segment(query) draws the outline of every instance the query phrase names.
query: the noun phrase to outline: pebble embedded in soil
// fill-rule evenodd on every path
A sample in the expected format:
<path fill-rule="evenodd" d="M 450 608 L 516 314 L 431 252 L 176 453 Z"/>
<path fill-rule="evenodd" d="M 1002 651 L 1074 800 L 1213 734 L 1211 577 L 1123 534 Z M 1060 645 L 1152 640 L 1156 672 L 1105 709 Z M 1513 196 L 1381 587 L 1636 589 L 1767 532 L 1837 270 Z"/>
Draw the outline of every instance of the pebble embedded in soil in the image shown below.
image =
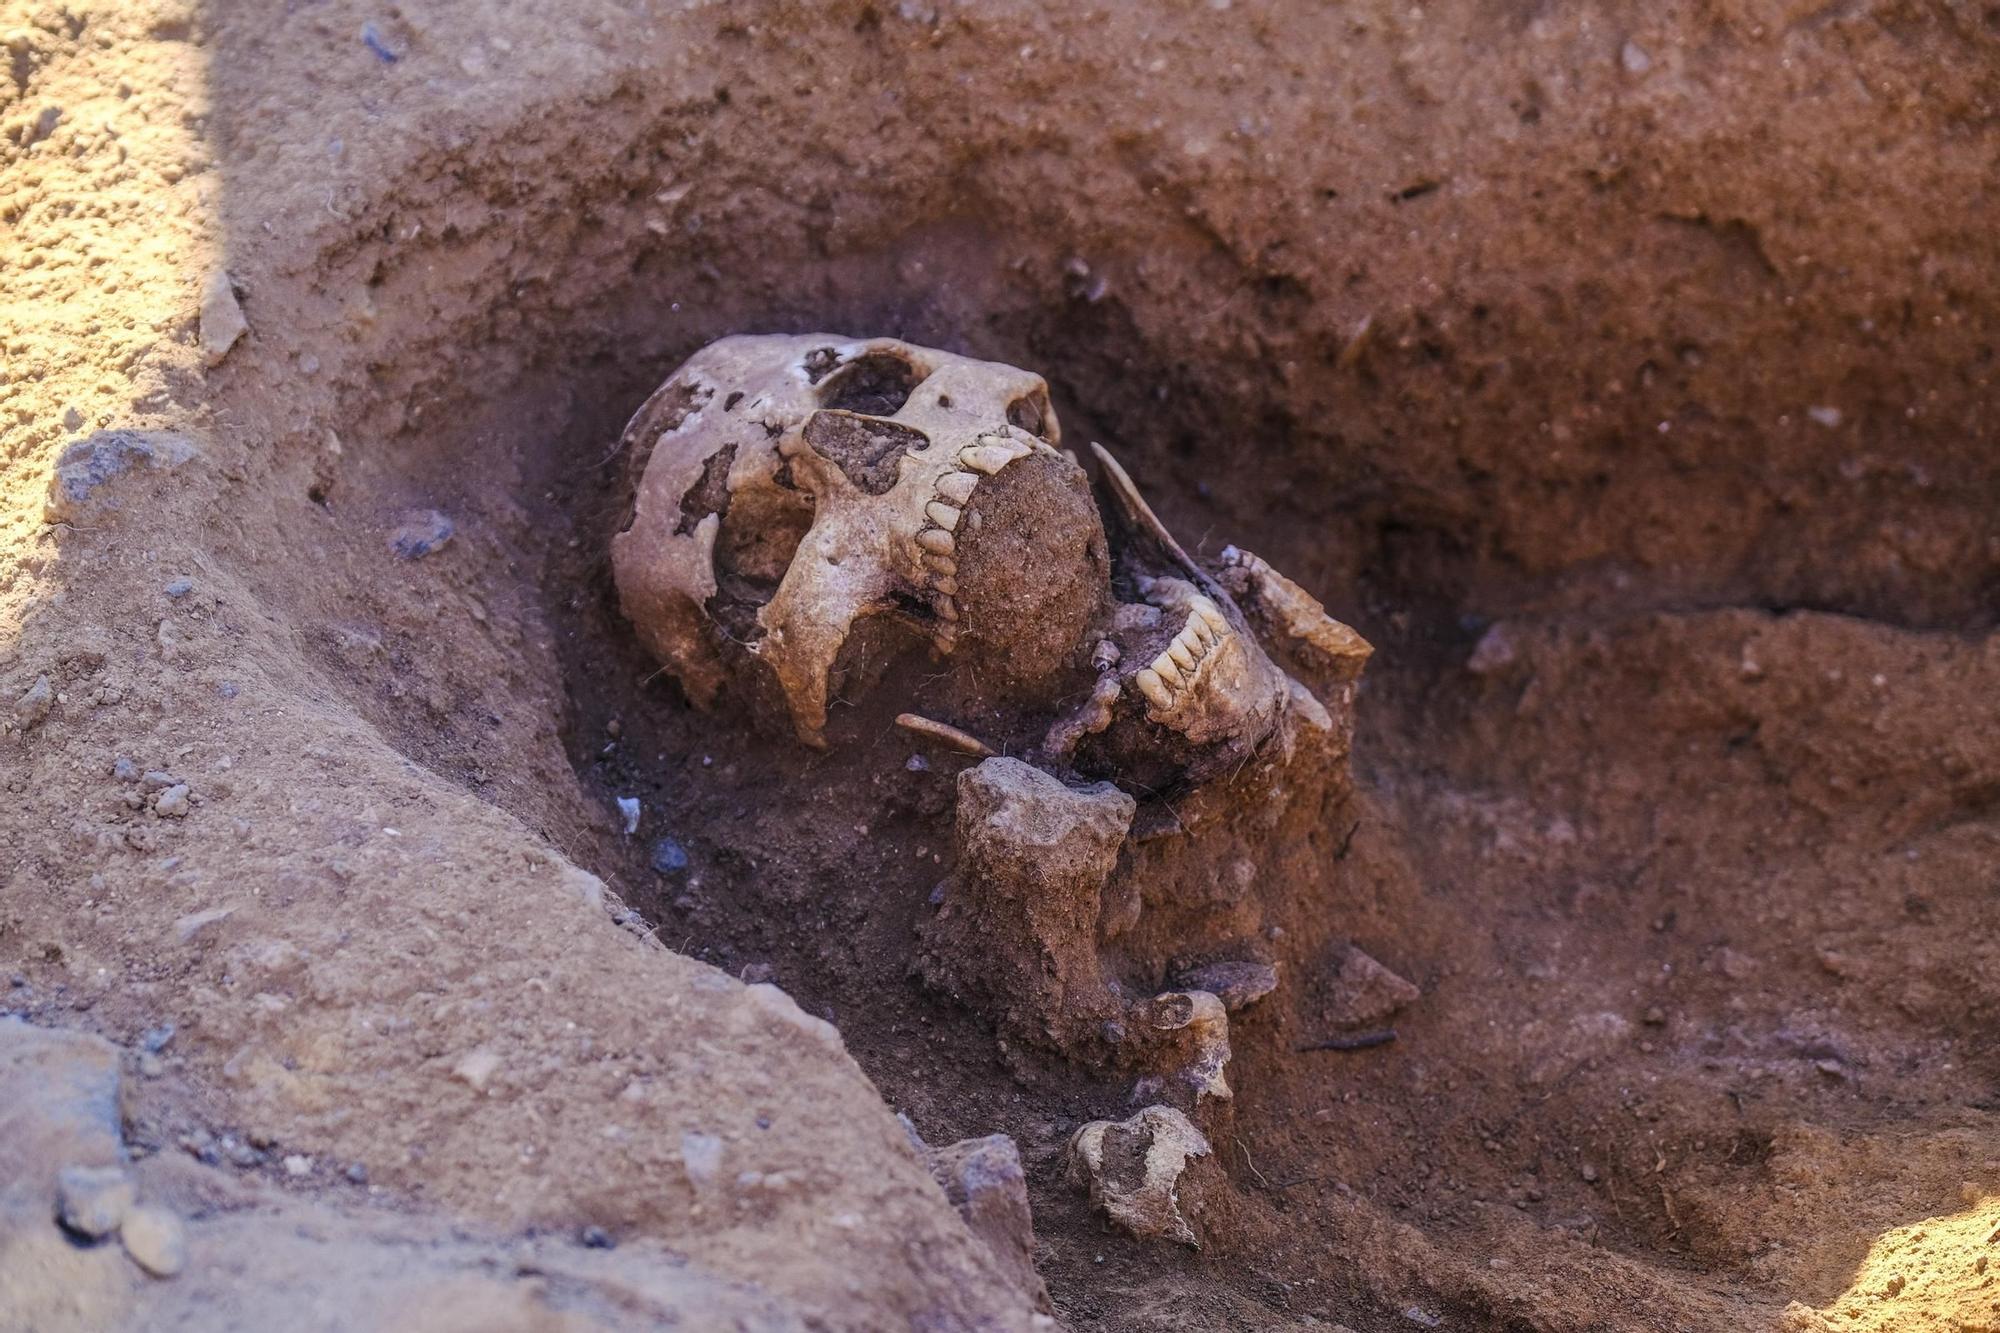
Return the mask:
<path fill-rule="evenodd" d="M 128 758 L 121 756 L 115 759 L 112 769 L 112 775 L 114 779 L 123 782 L 133 782 L 139 780 L 141 773 L 136 764 Z"/>
<path fill-rule="evenodd" d="M 179 1217 L 159 1205 L 140 1205 L 126 1214 L 120 1229 L 120 1238 L 129 1256 L 144 1270 L 156 1277 L 168 1278 L 178 1275 L 186 1266 L 188 1257 L 184 1232 Z"/>
<path fill-rule="evenodd" d="M 136 1201 L 136 1188 L 122 1167 L 69 1166 L 58 1175 L 57 1217 L 65 1230 L 94 1241 L 116 1230 Z"/>
<path fill-rule="evenodd" d="M 478 1049 L 467 1053 L 456 1062 L 451 1071 L 452 1077 L 464 1083 L 477 1092 L 484 1092 L 502 1062 L 498 1055 L 488 1050 Z"/>
<path fill-rule="evenodd" d="M 686 849 L 679 841 L 671 837 L 664 837 L 655 844 L 651 856 L 651 867 L 662 876 L 675 876 L 683 874 L 689 869 L 690 861 Z"/>
<path fill-rule="evenodd" d="M 635 797 L 618 797 L 615 802 L 620 813 L 625 836 L 630 837 L 638 830 L 641 814 L 641 802 Z"/>
<path fill-rule="evenodd" d="M 190 787 L 185 783 L 179 783 L 160 792 L 154 802 L 155 812 L 163 818 L 182 818 L 189 812 Z"/>
<path fill-rule="evenodd" d="M 217 270 L 208 275 L 203 286 L 199 318 L 199 342 L 209 366 L 218 365 L 249 328 L 226 271 Z"/>
<path fill-rule="evenodd" d="M 395 555 L 406 560 L 417 560 L 433 554 L 450 542 L 455 533 L 455 526 L 451 519 L 436 510 L 428 510 L 412 515 L 390 538 L 390 548 Z"/>
<path fill-rule="evenodd" d="M 54 697 L 54 692 L 46 676 L 38 676 L 32 685 L 14 704 L 15 723 L 23 731 L 30 730 L 44 721 L 50 712 Z"/>
<path fill-rule="evenodd" d="M 172 580 L 165 585 L 163 590 L 166 596 L 172 599 L 180 599 L 193 591 L 195 585 L 192 579 L 182 576 Z"/>

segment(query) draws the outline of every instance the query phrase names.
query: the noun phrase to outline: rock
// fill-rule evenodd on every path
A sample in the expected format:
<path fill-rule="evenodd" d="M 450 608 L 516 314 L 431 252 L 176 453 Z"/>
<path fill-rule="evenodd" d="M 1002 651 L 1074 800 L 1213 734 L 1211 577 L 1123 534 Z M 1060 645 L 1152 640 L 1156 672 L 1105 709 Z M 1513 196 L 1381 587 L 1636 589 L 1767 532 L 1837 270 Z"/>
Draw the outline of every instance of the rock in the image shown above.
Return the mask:
<path fill-rule="evenodd" d="M 163 591 L 168 598 L 177 600 L 191 593 L 195 586 L 194 581 L 188 577 L 182 576 L 169 581 L 165 586 Z"/>
<path fill-rule="evenodd" d="M 1039 1311 L 1054 1313 L 1046 1287 L 1034 1268 L 1034 1233 L 1024 1171 L 1016 1143 L 1005 1134 L 961 1141 L 928 1152 L 928 1163 L 932 1174 L 970 1229 L 992 1252 L 1010 1281 Z"/>
<path fill-rule="evenodd" d="M 724 1145 L 722 1140 L 715 1135 L 694 1131 L 686 1131 L 681 1136 L 681 1157 L 687 1178 L 698 1193 L 707 1193 L 715 1187 L 720 1177 Z"/>
<path fill-rule="evenodd" d="M 1488 675 L 1500 673 L 1515 662 L 1517 653 L 1512 637 L 1505 624 L 1496 622 L 1485 631 L 1466 663 L 1466 670 L 1476 675 Z"/>
<path fill-rule="evenodd" d="M 156 813 L 163 818 L 183 818 L 190 810 L 190 789 L 187 783 L 179 783 L 162 791 L 156 796 L 153 807 Z"/>
<path fill-rule="evenodd" d="M 225 919 L 236 911 L 234 906 L 208 909 L 185 915 L 175 921 L 176 936 L 180 942 L 186 943 L 208 926 Z"/>
<path fill-rule="evenodd" d="M 163 771 L 154 770 L 145 772 L 141 779 L 142 789 L 150 793 L 156 793 L 179 784 L 180 780 L 171 774 Z"/>
<path fill-rule="evenodd" d="M 1331 997 L 1324 1010 L 1328 1021 L 1336 1027 L 1358 1027 L 1382 1023 L 1421 997 L 1421 990 L 1387 968 L 1360 949 L 1349 945 L 1336 959 L 1331 968 Z"/>
<path fill-rule="evenodd" d="M 57 1194 L 57 1219 L 65 1229 L 85 1239 L 97 1240 L 116 1230 L 136 1201 L 136 1188 L 124 1169 L 116 1166 L 99 1167 L 67 1166 L 59 1172 Z"/>
<path fill-rule="evenodd" d="M 579 1241 L 585 1248 L 607 1250 L 616 1248 L 616 1241 L 603 1227 L 595 1225 L 587 1225 L 579 1232 Z"/>
<path fill-rule="evenodd" d="M 96 433 L 68 445 L 59 456 L 44 505 L 44 520 L 51 523 L 72 522 L 94 507 L 113 507 L 98 492 L 107 482 L 138 467 L 167 472 L 182 466 L 198 456 L 198 450 L 185 437 L 164 431 L 109 430 Z"/>
<path fill-rule="evenodd" d="M 249 328 L 229 277 L 225 271 L 215 270 L 209 274 L 203 285 L 199 319 L 199 341 L 208 365 L 218 365 Z"/>
<path fill-rule="evenodd" d="M 483 1092 L 501 1065 L 500 1057 L 496 1053 L 482 1048 L 466 1053 L 454 1065 L 450 1073 L 453 1078 L 468 1085 L 476 1092 Z"/>
<path fill-rule="evenodd" d="M 641 819 L 642 807 L 640 800 L 635 797 L 616 797 L 615 802 L 620 814 L 622 829 L 625 836 L 629 837 L 636 833 Z"/>
<path fill-rule="evenodd" d="M 29 689 L 15 702 L 13 710 L 15 723 L 18 729 L 25 732 L 41 724 L 49 714 L 54 700 L 54 693 L 47 676 L 38 676 Z"/>
<path fill-rule="evenodd" d="M 1178 989 L 1206 991 L 1216 996 L 1228 1012 L 1238 1012 L 1276 990 L 1279 980 L 1277 967 L 1270 963 L 1247 960 L 1211 963 L 1183 974 L 1178 981 Z"/>
<path fill-rule="evenodd" d="M 940 909 L 922 928 L 917 968 L 931 986 L 996 1015 L 1010 1035 L 1086 1055 L 1123 1011 L 1096 949 L 1105 888 L 1136 810 L 1135 799 L 1106 782 L 1076 789 L 1022 761 L 996 756 L 965 770 L 957 776 L 956 868 L 941 886 Z"/>
<path fill-rule="evenodd" d="M 182 1222 L 174 1213 L 159 1205 L 140 1205 L 127 1212 L 120 1230 L 120 1238 L 128 1255 L 144 1270 L 156 1277 L 171 1278 L 182 1272 L 187 1265 L 188 1255 Z"/>
<path fill-rule="evenodd" d="M 112 770 L 113 779 L 123 782 L 134 782 L 140 779 L 140 771 L 135 763 L 128 758 L 120 756 L 115 760 Z"/>
<path fill-rule="evenodd" d="M 449 518 L 437 510 L 427 510 L 412 515 L 391 537 L 390 548 L 395 555 L 406 560 L 417 560 L 432 554 L 447 544 L 455 534 L 455 526 Z"/>
<path fill-rule="evenodd" d="M 662 876 L 677 876 L 685 874 L 690 864 L 688 853 L 679 841 L 671 837 L 663 837 L 654 846 L 651 857 L 651 867 Z"/>
<path fill-rule="evenodd" d="M 1149 1106 L 1122 1122 L 1092 1121 L 1079 1128 L 1069 1143 L 1069 1172 L 1072 1183 L 1087 1188 L 1092 1204 L 1123 1230 L 1140 1239 L 1170 1239 L 1199 1249 L 1199 1240 L 1178 1207 L 1177 1186 L 1189 1160 L 1211 1154 L 1209 1142 L 1184 1114 L 1168 1106 Z"/>
<path fill-rule="evenodd" d="M 282 1158 L 282 1166 L 287 1175 L 296 1178 L 310 1175 L 314 1165 L 312 1156 L 300 1154 L 291 1154 Z"/>

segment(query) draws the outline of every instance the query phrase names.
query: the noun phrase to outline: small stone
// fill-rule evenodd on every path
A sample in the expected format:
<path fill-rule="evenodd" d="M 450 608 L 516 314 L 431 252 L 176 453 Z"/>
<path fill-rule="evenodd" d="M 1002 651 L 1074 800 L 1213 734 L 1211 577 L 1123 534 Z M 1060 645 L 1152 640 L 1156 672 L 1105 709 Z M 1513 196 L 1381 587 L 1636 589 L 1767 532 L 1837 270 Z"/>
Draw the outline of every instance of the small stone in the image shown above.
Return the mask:
<path fill-rule="evenodd" d="M 688 853 L 679 841 L 671 837 L 664 837 L 655 844 L 651 858 L 652 869 L 663 876 L 678 876 L 686 873 L 690 864 Z"/>
<path fill-rule="evenodd" d="M 1349 946 L 1334 963 L 1330 1000 L 1326 1008 L 1327 1020 L 1338 1027 L 1360 1027 L 1379 1023 L 1391 1017 L 1421 997 L 1420 989 L 1358 948 Z"/>
<path fill-rule="evenodd" d="M 615 799 L 620 814 L 624 835 L 629 837 L 636 833 L 640 823 L 642 807 L 640 801 L 635 797 L 619 797 Z"/>
<path fill-rule="evenodd" d="M 212 366 L 219 364 L 236 343 L 249 329 L 228 274 L 220 269 L 208 274 L 203 287 L 199 320 L 199 340 L 208 364 Z"/>
<path fill-rule="evenodd" d="M 210 909 L 186 915 L 176 920 L 175 931 L 179 940 L 184 943 L 193 939 L 195 935 L 210 925 L 225 919 L 234 913 L 235 908 L 231 906 Z"/>
<path fill-rule="evenodd" d="M 1649 54 L 1635 42 L 1628 40 L 1621 46 L 1620 58 L 1621 64 L 1627 72 L 1636 75 L 1647 73 L 1651 66 L 1651 60 Z"/>
<path fill-rule="evenodd" d="M 13 709 L 16 725 L 24 732 L 41 724 L 49 714 L 54 700 L 54 692 L 47 676 L 38 676 L 32 685 L 16 702 Z"/>
<path fill-rule="evenodd" d="M 140 771 L 135 763 L 128 758 L 120 756 L 115 760 L 112 770 L 112 776 L 117 780 L 123 782 L 131 782 L 138 781 L 140 777 Z"/>
<path fill-rule="evenodd" d="M 1466 669 L 1474 675 L 1491 675 L 1503 671 L 1516 660 L 1517 652 L 1512 638 L 1505 624 L 1496 622 L 1488 628 L 1475 647 L 1466 664 Z"/>
<path fill-rule="evenodd" d="M 164 1060 L 158 1055 L 148 1052 L 140 1055 L 137 1062 L 138 1071 L 143 1077 L 152 1078 L 157 1078 L 165 1072 L 166 1066 Z"/>
<path fill-rule="evenodd" d="M 744 966 L 739 973 L 739 979 L 748 984 L 763 984 L 772 982 L 775 975 L 773 967 L 767 962 L 754 962 Z"/>
<path fill-rule="evenodd" d="M 154 770 L 146 772 L 141 779 L 143 789 L 149 793 L 162 791 L 178 784 L 180 780 L 171 774 L 163 771 Z"/>
<path fill-rule="evenodd" d="M 466 1084 L 477 1092 L 484 1091 L 501 1065 L 500 1057 L 496 1053 L 483 1049 L 477 1049 L 462 1056 L 454 1065 L 451 1072 L 453 1078 Z"/>
<path fill-rule="evenodd" d="M 188 1258 L 183 1228 L 179 1217 L 159 1205 L 140 1205 L 127 1213 L 120 1229 L 120 1237 L 129 1256 L 144 1270 L 156 1277 L 171 1278 L 184 1270 Z"/>
<path fill-rule="evenodd" d="M 1666 1021 L 1666 1013 L 1658 1006 L 1651 1006 L 1645 1011 L 1642 1020 L 1647 1026 L 1663 1026 Z"/>
<path fill-rule="evenodd" d="M 140 467 L 163 472 L 180 468 L 199 456 L 199 452 L 187 438 L 167 432 L 115 430 L 99 432 L 68 444 L 61 453 L 44 502 L 44 519 L 51 523 L 74 522 L 88 509 L 118 507 L 100 490 L 110 481 Z"/>
<path fill-rule="evenodd" d="M 195 585 L 192 579 L 185 576 L 177 577 L 166 584 L 164 588 L 165 595 L 171 599 L 180 599 L 193 591 Z"/>
<path fill-rule="evenodd" d="M 446 545 L 455 534 L 455 525 L 448 517 L 435 510 L 427 510 L 412 515 L 391 537 L 390 546 L 393 553 L 404 560 L 417 560 L 432 554 Z"/>
<path fill-rule="evenodd" d="M 1843 415 L 1839 408 L 1829 405 L 1815 405 L 1807 408 L 1807 416 L 1816 423 L 1828 429 L 1838 429 L 1843 419 Z"/>
<path fill-rule="evenodd" d="M 249 1169 L 260 1165 L 264 1159 L 261 1153 L 249 1144 L 230 1138 L 224 1138 L 222 1145 L 223 1156 L 239 1169 Z"/>
<path fill-rule="evenodd" d="M 286 1155 L 282 1160 L 283 1168 L 288 1176 L 299 1178 L 310 1175 L 315 1161 L 311 1156 L 300 1154 Z"/>
<path fill-rule="evenodd" d="M 1594 1183 L 1599 1179 L 1599 1174 L 1595 1166 L 1589 1163 L 1583 1163 L 1580 1167 L 1580 1176 L 1587 1183 Z"/>
<path fill-rule="evenodd" d="M 715 1135 L 694 1131 L 683 1132 L 681 1140 L 681 1155 L 685 1172 L 690 1182 L 698 1192 L 705 1193 L 715 1186 L 720 1176 L 724 1146 L 722 1140 Z"/>
<path fill-rule="evenodd" d="M 584 1226 L 579 1234 L 579 1241 L 585 1248 L 608 1250 L 616 1248 L 616 1241 L 603 1227 L 594 1225 Z"/>
<path fill-rule="evenodd" d="M 83 1238 L 97 1240 L 116 1230 L 136 1201 L 136 1188 L 122 1168 L 73 1166 L 62 1169 L 58 1177 L 57 1219 L 65 1229 Z"/>
<path fill-rule="evenodd" d="M 65 412 L 63 423 L 64 429 L 68 432 L 74 433 L 82 428 L 85 423 L 85 418 L 82 412 L 72 405 Z"/>
<path fill-rule="evenodd" d="M 140 1043 L 143 1050 L 149 1053 L 156 1053 L 164 1049 L 173 1039 L 178 1029 L 171 1023 L 166 1023 L 145 1031 L 141 1036 Z"/>
<path fill-rule="evenodd" d="M 182 818 L 189 812 L 190 806 L 189 802 L 190 788 L 186 783 L 179 783 L 160 792 L 154 801 L 154 811 L 163 818 Z"/>
<path fill-rule="evenodd" d="M 1278 984 L 1278 973 L 1275 964 L 1248 960 L 1212 963 L 1181 975 L 1176 984 L 1177 989 L 1207 991 L 1217 996 L 1228 1012 L 1237 1012 L 1273 992 Z"/>
<path fill-rule="evenodd" d="M 360 1186 L 368 1185 L 369 1173 L 364 1163 L 356 1162 L 349 1165 L 345 1170 L 343 1174 L 350 1183 Z"/>

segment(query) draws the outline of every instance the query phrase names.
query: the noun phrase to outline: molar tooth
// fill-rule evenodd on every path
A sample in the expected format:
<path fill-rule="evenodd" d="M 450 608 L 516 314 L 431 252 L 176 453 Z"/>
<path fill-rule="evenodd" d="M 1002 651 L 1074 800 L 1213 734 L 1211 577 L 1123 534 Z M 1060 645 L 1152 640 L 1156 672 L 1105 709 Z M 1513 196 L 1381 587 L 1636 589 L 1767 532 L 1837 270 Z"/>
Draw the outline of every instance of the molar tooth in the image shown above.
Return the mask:
<path fill-rule="evenodd" d="M 1177 666 L 1185 672 L 1191 672 L 1196 666 L 1196 657 L 1182 641 L 1178 638 L 1169 645 L 1167 652 Z"/>
<path fill-rule="evenodd" d="M 1162 681 L 1176 689 L 1183 685 L 1184 681 L 1178 668 L 1167 653 L 1162 652 L 1151 664 L 1151 669 Z"/>
<path fill-rule="evenodd" d="M 957 622 L 959 614 L 953 601 L 949 596 L 941 595 L 933 598 L 932 605 L 936 614 L 946 621 Z"/>
<path fill-rule="evenodd" d="M 955 577 L 957 570 L 956 561 L 949 555 L 933 553 L 926 550 L 923 556 L 923 563 L 936 574 L 947 577 Z"/>
<path fill-rule="evenodd" d="M 929 520 L 949 532 L 957 530 L 963 511 L 950 505 L 934 500 L 926 504 L 924 512 Z"/>
<path fill-rule="evenodd" d="M 950 472 L 941 476 L 936 482 L 936 492 L 939 497 L 955 505 L 963 506 L 969 499 L 979 478 L 975 474 L 966 472 Z"/>
<path fill-rule="evenodd" d="M 938 528 L 926 528 L 918 532 L 915 541 L 923 550 L 934 555 L 951 556 L 955 551 L 955 542 L 951 533 Z"/>
<path fill-rule="evenodd" d="M 1142 669 L 1134 676 L 1134 682 L 1145 699 L 1156 708 L 1163 711 L 1170 709 L 1173 702 L 1172 695 L 1158 674 L 1150 669 Z"/>
<path fill-rule="evenodd" d="M 941 576 L 932 580 L 931 586 L 937 592 L 949 597 L 955 597 L 957 592 L 956 578 Z"/>
<path fill-rule="evenodd" d="M 1020 455 L 1005 447 L 997 445 L 979 445 L 963 450 L 959 456 L 959 463 L 985 475 L 994 475 Z"/>

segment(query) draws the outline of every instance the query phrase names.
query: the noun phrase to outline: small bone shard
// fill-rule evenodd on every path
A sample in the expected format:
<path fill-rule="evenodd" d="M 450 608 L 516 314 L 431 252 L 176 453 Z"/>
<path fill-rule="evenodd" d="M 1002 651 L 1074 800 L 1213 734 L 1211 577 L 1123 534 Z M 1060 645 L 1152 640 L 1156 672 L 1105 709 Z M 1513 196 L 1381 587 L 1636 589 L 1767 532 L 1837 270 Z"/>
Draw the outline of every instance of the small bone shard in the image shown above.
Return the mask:
<path fill-rule="evenodd" d="M 1077 1129 L 1069 1144 L 1069 1174 L 1073 1183 L 1088 1190 L 1091 1202 L 1121 1229 L 1140 1239 L 1167 1239 L 1199 1249 L 1199 1240 L 1180 1207 L 1177 1188 L 1189 1160 L 1211 1154 L 1209 1142 L 1180 1110 L 1154 1104 L 1122 1122 L 1092 1121 Z"/>
<path fill-rule="evenodd" d="M 1004 1028 L 1023 1039 L 1060 1049 L 1090 1050 L 1102 1045 L 1104 1029 L 1123 1009 L 1104 972 L 1095 942 L 1103 894 L 1137 804 L 1108 782 L 1077 790 L 1018 759 L 992 758 L 962 772 L 957 779 L 957 867 L 944 883 L 939 913 L 922 927 L 918 969 L 931 985 L 998 1015 Z"/>

